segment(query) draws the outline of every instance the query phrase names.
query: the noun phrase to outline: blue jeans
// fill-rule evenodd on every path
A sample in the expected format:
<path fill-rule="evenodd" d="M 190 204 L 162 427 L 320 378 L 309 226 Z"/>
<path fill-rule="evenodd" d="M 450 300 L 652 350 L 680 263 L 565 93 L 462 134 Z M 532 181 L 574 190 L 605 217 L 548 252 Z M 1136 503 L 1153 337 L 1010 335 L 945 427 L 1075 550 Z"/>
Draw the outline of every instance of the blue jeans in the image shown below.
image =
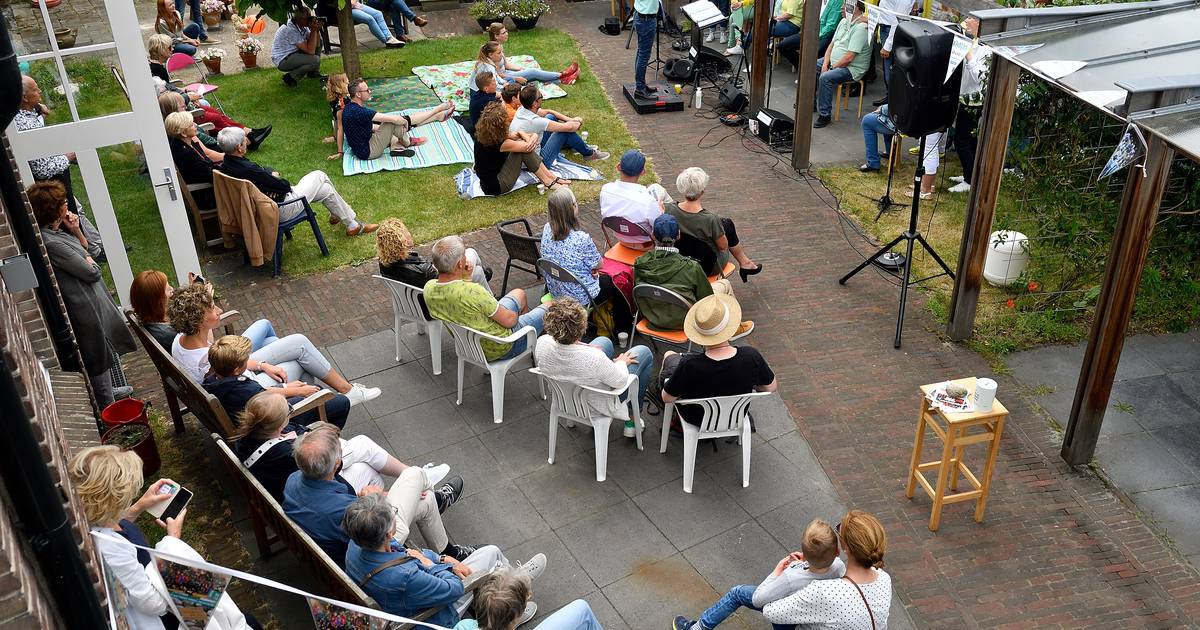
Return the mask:
<path fill-rule="evenodd" d="M 775 21 L 772 17 L 772 24 L 768 35 L 773 38 L 778 37 L 786 38 L 800 33 L 800 28 L 789 21 Z M 748 49 L 751 44 L 753 33 L 752 27 L 747 29 L 747 33 L 743 46 Z"/>
<path fill-rule="evenodd" d="M 180 42 L 173 45 L 173 52 L 185 54 L 193 57 L 197 51 L 196 45 Z M 201 27 L 194 22 L 190 22 L 183 28 L 183 34 L 188 37 L 194 39 L 199 39 L 202 32 Z"/>
<path fill-rule="evenodd" d="M 175 7 L 182 18 L 185 6 L 190 4 L 191 10 L 191 23 L 196 25 L 198 30 L 196 34 L 190 34 L 187 36 L 204 41 L 209 39 L 204 29 L 200 0 L 175 0 Z"/>
<path fill-rule="evenodd" d="M 878 135 L 882 134 L 884 138 L 885 153 L 890 153 L 891 143 L 893 139 L 892 130 L 885 126 L 882 121 L 882 116 L 878 113 L 873 111 L 865 115 L 861 121 L 866 155 L 866 162 L 871 168 L 878 169 L 882 165 L 878 149 Z"/>
<path fill-rule="evenodd" d="M 639 407 L 645 400 L 645 395 L 653 369 L 653 353 L 647 346 L 637 345 L 629 348 L 629 352 L 638 362 L 628 366 L 629 374 L 637 374 L 639 383 Z M 590 345 L 600 348 L 610 358 L 614 358 L 617 354 L 611 338 L 601 336 L 591 341 Z M 626 400 L 626 396 L 622 396 L 622 401 Z"/>
<path fill-rule="evenodd" d="M 564 606 L 544 619 L 534 630 L 604 630 L 585 600 L 578 599 Z"/>
<path fill-rule="evenodd" d="M 699 623 L 704 629 L 712 630 L 734 613 L 741 607 L 762 611 L 753 605 L 752 597 L 756 589 L 755 585 L 738 585 L 733 587 L 716 603 L 705 611 L 699 618 Z M 784 630 L 796 627 L 792 625 L 771 624 L 775 630 Z"/>
<path fill-rule="evenodd" d="M 259 319 L 250 325 L 241 335 L 250 339 L 252 346 L 252 352 L 256 351 L 269 344 L 279 340 L 271 322 L 266 319 Z"/>
<path fill-rule="evenodd" d="M 825 72 L 820 72 L 824 60 L 820 58 L 817 62 L 818 81 L 817 92 L 817 112 L 823 118 L 831 118 L 834 94 L 837 85 L 852 80 L 852 76 L 848 68 L 832 68 Z"/>
<path fill-rule="evenodd" d="M 584 156 L 591 156 L 593 151 L 577 132 L 552 132 L 548 131 L 543 134 L 540 153 L 543 163 L 549 168 L 556 163 L 560 153 L 565 147 L 574 150 Z M 552 121 L 556 120 L 553 115 L 546 116 Z"/>
<path fill-rule="evenodd" d="M 544 326 L 544 320 L 546 309 L 539 305 L 528 312 L 518 316 L 517 324 L 512 328 L 513 332 L 525 326 L 533 326 L 538 336 L 542 333 Z M 511 349 L 498 360 L 511 358 L 523 352 L 527 347 L 528 336 L 523 336 L 513 343 Z M 518 314 L 520 310 L 520 306 L 514 298 L 505 295 L 499 301 L 499 305 Z"/>
<path fill-rule="evenodd" d="M 360 5 L 352 10 L 353 21 L 357 24 L 367 24 L 372 34 L 380 41 L 386 43 L 392 36 L 382 12 L 367 5 Z"/>
<path fill-rule="evenodd" d="M 890 77 L 892 62 L 891 56 L 882 58 L 882 65 L 885 90 L 885 97 L 889 91 Z M 880 41 L 886 43 L 892 27 L 889 25 L 880 25 Z"/>
<path fill-rule="evenodd" d="M 647 68 L 657 32 L 657 16 L 637 13 L 634 18 L 634 28 L 637 34 L 637 50 L 635 60 L 634 76 L 636 90 L 647 91 L 647 85 L 645 77 Z"/>
<path fill-rule="evenodd" d="M 417 17 L 404 0 L 367 0 L 367 5 L 372 8 L 382 11 L 387 10 L 392 18 L 392 26 L 397 34 L 405 34 L 404 19 L 413 20 Z"/>
<path fill-rule="evenodd" d="M 514 72 L 508 72 L 507 76 L 511 79 L 515 77 L 519 77 L 524 78 L 529 81 L 537 81 L 543 83 L 557 83 L 560 79 L 560 73 L 536 68 L 523 68 L 522 70 Z"/>

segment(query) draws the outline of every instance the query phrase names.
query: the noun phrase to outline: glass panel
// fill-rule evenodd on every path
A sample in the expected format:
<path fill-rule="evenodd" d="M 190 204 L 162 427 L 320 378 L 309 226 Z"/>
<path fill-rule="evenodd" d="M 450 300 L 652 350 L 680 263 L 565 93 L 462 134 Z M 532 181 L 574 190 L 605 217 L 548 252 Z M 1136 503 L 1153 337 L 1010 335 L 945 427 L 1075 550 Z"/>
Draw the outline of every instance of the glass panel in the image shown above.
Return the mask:
<path fill-rule="evenodd" d="M 50 20 L 60 49 L 112 42 L 113 38 L 103 0 L 41 0 L 47 3 Z M 28 0 L 13 0 L 4 11 L 11 11 L 14 37 L 20 55 L 50 51 L 50 45 L 40 8 Z"/>
<path fill-rule="evenodd" d="M 18 55 L 30 54 L 49 51 L 50 45 L 43 18 L 39 10 L 35 9 L 31 3 L 26 1 L 15 0 L 0 8 L 0 14 L 6 21 L 14 47 Z"/>
<path fill-rule="evenodd" d="M 62 85 L 57 65 L 53 59 L 43 59 L 27 63 L 22 62 L 23 72 L 35 80 L 41 95 L 41 104 L 50 111 L 42 117 L 46 126 L 72 122 L 71 115 Z"/>
<path fill-rule="evenodd" d="M 113 72 L 113 67 L 119 67 L 119 61 L 115 50 L 106 50 L 87 54 L 64 56 L 63 61 L 71 86 L 80 120 L 118 113 L 131 111 L 130 102 Z"/>

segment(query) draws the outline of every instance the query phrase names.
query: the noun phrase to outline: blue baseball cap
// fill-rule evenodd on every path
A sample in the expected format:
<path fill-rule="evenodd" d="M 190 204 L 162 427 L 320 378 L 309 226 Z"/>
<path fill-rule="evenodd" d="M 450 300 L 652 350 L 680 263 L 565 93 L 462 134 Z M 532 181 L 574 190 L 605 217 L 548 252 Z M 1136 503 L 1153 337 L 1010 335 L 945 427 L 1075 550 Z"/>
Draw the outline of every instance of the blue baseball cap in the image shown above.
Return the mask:
<path fill-rule="evenodd" d="M 622 156 L 619 165 L 619 170 L 623 173 L 630 176 L 639 175 L 644 171 L 646 160 L 644 155 L 638 149 L 629 149 Z"/>
<path fill-rule="evenodd" d="M 672 215 L 664 213 L 658 216 L 655 220 L 653 226 L 653 233 L 655 240 L 661 242 L 677 240 L 680 233 L 680 229 L 677 219 Z"/>

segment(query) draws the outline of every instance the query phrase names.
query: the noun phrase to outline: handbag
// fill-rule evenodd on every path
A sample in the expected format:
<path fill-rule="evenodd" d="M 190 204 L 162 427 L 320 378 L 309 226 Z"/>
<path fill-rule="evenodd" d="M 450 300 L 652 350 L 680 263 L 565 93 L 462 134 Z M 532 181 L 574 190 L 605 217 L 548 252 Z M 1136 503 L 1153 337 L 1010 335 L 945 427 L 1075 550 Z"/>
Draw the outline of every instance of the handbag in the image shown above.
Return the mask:
<path fill-rule="evenodd" d="M 847 580 L 855 587 L 868 611 L 870 618 L 872 630 L 877 630 L 876 622 L 875 621 L 872 610 L 866 597 L 861 588 L 853 579 L 848 576 L 843 576 L 843 579 Z"/>

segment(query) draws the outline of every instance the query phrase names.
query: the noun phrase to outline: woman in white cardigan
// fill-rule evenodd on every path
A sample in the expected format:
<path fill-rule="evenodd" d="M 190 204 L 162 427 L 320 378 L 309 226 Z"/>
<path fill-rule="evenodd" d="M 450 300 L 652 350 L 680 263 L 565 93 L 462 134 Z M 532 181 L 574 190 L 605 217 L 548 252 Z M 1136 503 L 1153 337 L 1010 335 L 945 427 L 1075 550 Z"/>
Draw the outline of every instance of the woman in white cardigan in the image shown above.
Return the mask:
<path fill-rule="evenodd" d="M 135 453 L 108 445 L 83 449 L 71 459 L 69 471 L 76 492 L 83 503 L 97 549 L 107 569 L 127 592 L 126 616 L 132 630 L 161 630 L 165 628 L 164 617 L 175 617 L 165 587 L 148 553 L 142 552 L 141 559 L 135 543 L 148 547 L 145 537 L 132 521 L 141 512 L 154 505 L 171 499 L 173 495 L 160 493 L 161 488 L 175 483 L 168 479 L 159 479 L 135 500 L 143 484 L 142 461 Z M 226 593 L 221 598 L 207 625 L 207 630 L 236 630 L 261 628 L 257 621 L 241 612 Z M 153 547 L 158 551 L 191 560 L 203 561 L 200 555 L 179 538 L 187 508 L 176 517 L 157 523 L 166 530 L 166 536 Z"/>
<path fill-rule="evenodd" d="M 629 374 L 637 374 L 639 385 L 637 405 L 643 404 L 652 369 L 653 352 L 647 347 L 640 344 L 615 357 L 615 348 L 608 337 L 598 337 L 587 345 L 580 340 L 587 328 L 587 312 L 579 302 L 572 298 L 555 299 L 547 311 L 544 321 L 544 332 L 535 345 L 535 358 L 540 371 L 553 378 L 591 387 L 613 389 L 624 385 Z M 601 414 L 624 421 L 624 437 L 635 437 L 635 428 L 625 405 L 616 403 L 613 399 L 589 392 L 589 405 Z"/>

